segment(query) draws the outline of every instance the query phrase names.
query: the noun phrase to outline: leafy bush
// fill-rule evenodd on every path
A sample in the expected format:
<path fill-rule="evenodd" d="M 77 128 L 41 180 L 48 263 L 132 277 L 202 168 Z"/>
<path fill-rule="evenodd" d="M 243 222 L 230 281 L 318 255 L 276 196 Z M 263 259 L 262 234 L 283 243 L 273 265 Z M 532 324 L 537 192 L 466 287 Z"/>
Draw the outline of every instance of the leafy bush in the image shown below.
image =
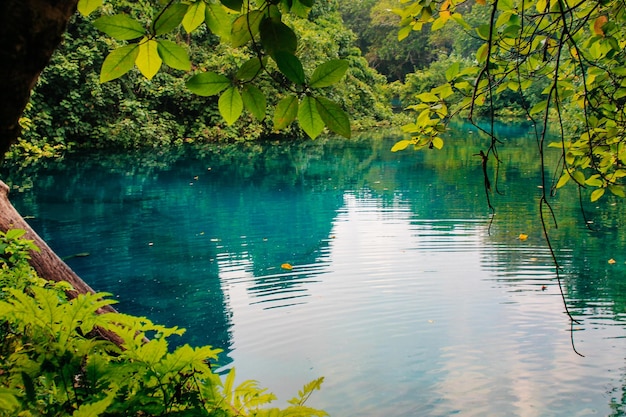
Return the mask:
<path fill-rule="evenodd" d="M 116 313 L 98 314 L 98 308 L 114 303 L 103 293 L 81 295 L 69 301 L 65 294 L 69 284 L 48 282 L 38 278 L 28 263 L 30 250 L 36 250 L 32 242 L 22 239 L 24 230 L 11 230 L 0 234 L 0 403 L 0 415 L 91 416 L 295 416 L 325 416 L 325 412 L 308 407 L 304 403 L 314 391 L 320 388 L 323 378 L 312 381 L 283 409 L 266 407 L 276 397 L 250 380 L 235 386 L 235 370 L 231 369 L 224 379 L 212 371 L 211 365 L 220 351 L 209 346 L 200 347 L 182 346 L 170 352 L 168 348 L 168 336 L 183 333 L 183 329 L 160 326 L 145 318 Z M 109 341 L 96 339 L 92 335 L 96 326 L 116 333 L 122 341 L 119 346 Z"/>

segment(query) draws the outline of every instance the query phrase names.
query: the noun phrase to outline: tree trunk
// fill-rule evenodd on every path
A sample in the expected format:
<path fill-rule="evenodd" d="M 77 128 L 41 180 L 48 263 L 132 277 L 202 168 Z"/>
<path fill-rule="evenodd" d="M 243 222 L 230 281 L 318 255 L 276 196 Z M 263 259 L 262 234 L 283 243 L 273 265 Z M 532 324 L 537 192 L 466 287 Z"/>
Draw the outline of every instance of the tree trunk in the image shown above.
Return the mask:
<path fill-rule="evenodd" d="M 78 0 L 0 0 L 0 160 L 20 135 L 19 120 L 30 98 L 30 94 L 38 79 L 41 72 L 49 62 L 51 56 L 61 42 L 71 16 L 75 13 Z M 11 204 L 8 198 L 9 188 L 4 182 L 0 181 L 0 230 L 5 232 L 10 229 L 19 228 L 27 231 L 26 238 L 31 239 L 40 248 L 40 252 L 32 254 L 31 264 L 41 278 L 54 281 L 68 281 L 75 290 L 67 292 L 70 298 L 74 298 L 79 294 L 95 293 L 88 285 L 69 268 L 33 230 Z M 95 328 L 96 336 L 111 341 L 119 346 L 123 342 L 117 335 L 103 329 Z M 116 312 L 110 305 L 100 309 L 99 313 Z"/>
<path fill-rule="evenodd" d="M 0 0 L 0 158 L 4 155 L 11 145 L 18 137 L 20 133 L 19 120 L 29 100 L 30 94 L 41 72 L 48 63 L 52 54 L 61 41 L 69 20 L 75 11 L 78 0 Z"/>
<path fill-rule="evenodd" d="M 67 292 L 69 299 L 74 298 L 80 294 L 94 293 L 94 290 L 87 284 L 60 258 L 51 249 L 30 226 L 17 211 L 10 202 L 8 198 L 9 188 L 4 182 L 0 181 L 0 230 L 5 231 L 12 229 L 21 229 L 26 230 L 25 238 L 33 240 L 35 245 L 41 250 L 38 252 L 32 252 L 30 263 L 36 271 L 39 276 L 45 279 L 55 281 L 65 281 L 71 284 L 74 290 Z M 115 334 L 100 328 L 95 329 L 96 336 L 110 341 L 121 346 L 121 339 Z M 97 311 L 101 313 L 117 312 L 114 308 L 110 306 L 104 306 Z"/>

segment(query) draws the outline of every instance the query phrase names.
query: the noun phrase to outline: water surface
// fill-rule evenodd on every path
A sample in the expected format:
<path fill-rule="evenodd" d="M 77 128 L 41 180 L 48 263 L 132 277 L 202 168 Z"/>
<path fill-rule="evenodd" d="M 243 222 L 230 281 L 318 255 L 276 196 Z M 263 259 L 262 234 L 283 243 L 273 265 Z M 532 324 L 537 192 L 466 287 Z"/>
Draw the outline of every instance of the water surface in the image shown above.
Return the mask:
<path fill-rule="evenodd" d="M 507 128 L 499 186 L 503 194 L 492 196 L 497 213 L 491 226 L 477 151 L 483 146 L 478 133 L 464 126 L 448 138 L 443 151 L 390 153 L 397 136 L 284 144 L 225 146 L 138 155 L 88 155 L 69 157 L 61 163 L 11 173 L 6 180 L 13 186 L 12 201 L 44 239 L 95 289 L 114 293 L 120 310 L 189 329 L 179 343 L 210 344 L 224 349 L 222 367 L 236 366 L 239 379 L 257 379 L 285 401 L 310 379 L 325 376 L 324 388 L 312 397 L 311 406 L 324 408 L 333 416 L 547 416 L 624 415 L 626 266 L 623 208 L 613 202 L 585 205 L 595 230 L 586 229 L 575 190 L 563 190 L 554 202 L 559 229 L 550 228 L 568 307 L 579 323 L 571 327 L 561 297 L 552 257 L 545 243 L 537 213 L 540 179 L 533 139 L 525 135 L 526 128 Z M 88 257 L 70 257 L 87 251 Z"/>

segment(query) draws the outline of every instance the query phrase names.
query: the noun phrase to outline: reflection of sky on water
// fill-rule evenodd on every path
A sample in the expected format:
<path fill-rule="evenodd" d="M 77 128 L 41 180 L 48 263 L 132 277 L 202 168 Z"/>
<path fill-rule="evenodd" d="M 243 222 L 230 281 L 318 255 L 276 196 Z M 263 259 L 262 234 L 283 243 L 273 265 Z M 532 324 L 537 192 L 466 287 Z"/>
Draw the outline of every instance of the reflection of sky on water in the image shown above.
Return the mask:
<path fill-rule="evenodd" d="M 257 291 L 259 278 L 243 271 L 222 277 L 227 303 L 231 310 L 233 349 L 230 354 L 241 378 L 255 377 L 285 399 L 308 380 L 325 375 L 323 392 L 314 396 L 311 403 L 328 409 L 332 415 L 392 416 L 401 415 L 439 416 L 460 415 L 571 416 L 608 413 L 609 391 L 620 389 L 619 369 L 625 346 L 620 339 L 606 347 L 606 337 L 624 336 L 623 328 L 600 329 L 591 339 L 575 334 L 577 348 L 589 356 L 581 358 L 571 350 L 568 324 L 549 263 L 537 264 L 546 254 L 513 239 L 509 249 L 530 260 L 519 272 L 523 279 L 492 256 L 504 248 L 501 243 L 490 245 L 485 223 L 477 221 L 417 219 L 400 199 L 390 203 L 346 194 L 329 236 L 328 251 L 321 256 L 318 269 L 308 275 L 310 266 L 268 276 L 277 280 L 297 276 L 306 291 L 306 301 L 301 305 L 277 291 L 278 299 Z M 269 298 L 285 307 L 267 309 L 263 297 Z M 548 284 L 544 291 L 538 283 Z"/>

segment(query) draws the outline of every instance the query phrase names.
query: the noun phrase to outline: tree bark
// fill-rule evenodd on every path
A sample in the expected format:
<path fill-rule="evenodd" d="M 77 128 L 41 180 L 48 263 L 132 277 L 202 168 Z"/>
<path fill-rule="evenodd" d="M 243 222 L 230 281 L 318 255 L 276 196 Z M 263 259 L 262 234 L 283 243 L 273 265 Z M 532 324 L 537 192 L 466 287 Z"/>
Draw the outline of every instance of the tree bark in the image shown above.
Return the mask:
<path fill-rule="evenodd" d="M 26 231 L 25 238 L 32 240 L 40 250 L 39 252 L 32 252 L 30 263 L 36 271 L 39 276 L 45 279 L 58 282 L 65 281 L 71 284 L 74 289 L 67 292 L 69 299 L 74 298 L 81 294 L 94 293 L 94 290 L 87 284 L 59 257 L 54 252 L 29 225 L 17 211 L 10 202 L 8 198 L 9 188 L 4 182 L 0 181 L 0 230 L 5 231 L 12 229 L 22 229 Z M 99 328 L 95 329 L 96 336 L 110 341 L 120 346 L 122 341 L 115 333 Z M 110 306 L 106 306 L 99 309 L 98 313 L 106 313 L 117 312 L 114 308 Z"/>
<path fill-rule="evenodd" d="M 78 0 L 0 0 L 0 160 L 20 133 L 19 120 L 30 98 L 31 93 L 42 71 L 48 63 L 54 51 L 61 42 L 71 16 L 75 13 Z M 9 187 L 0 180 L 0 230 L 5 232 L 10 229 L 17 228 L 26 230 L 26 238 L 33 240 L 40 251 L 32 253 L 31 264 L 41 278 L 54 281 L 68 281 L 75 289 L 67 292 L 70 299 L 80 294 L 94 293 L 93 289 L 72 271 L 35 232 L 11 204 L 8 197 Z M 114 333 L 100 328 L 95 328 L 96 336 L 110 341 L 120 346 L 122 342 L 121 338 Z M 99 309 L 99 313 L 116 312 L 113 307 L 107 306 Z"/>
<path fill-rule="evenodd" d="M 52 54 L 61 41 L 69 20 L 75 11 L 79 0 L 0 0 L 0 158 L 4 155 L 11 145 L 18 137 L 20 133 L 19 120 L 29 100 L 31 91 L 35 85 L 41 72 L 48 63 Z"/>

